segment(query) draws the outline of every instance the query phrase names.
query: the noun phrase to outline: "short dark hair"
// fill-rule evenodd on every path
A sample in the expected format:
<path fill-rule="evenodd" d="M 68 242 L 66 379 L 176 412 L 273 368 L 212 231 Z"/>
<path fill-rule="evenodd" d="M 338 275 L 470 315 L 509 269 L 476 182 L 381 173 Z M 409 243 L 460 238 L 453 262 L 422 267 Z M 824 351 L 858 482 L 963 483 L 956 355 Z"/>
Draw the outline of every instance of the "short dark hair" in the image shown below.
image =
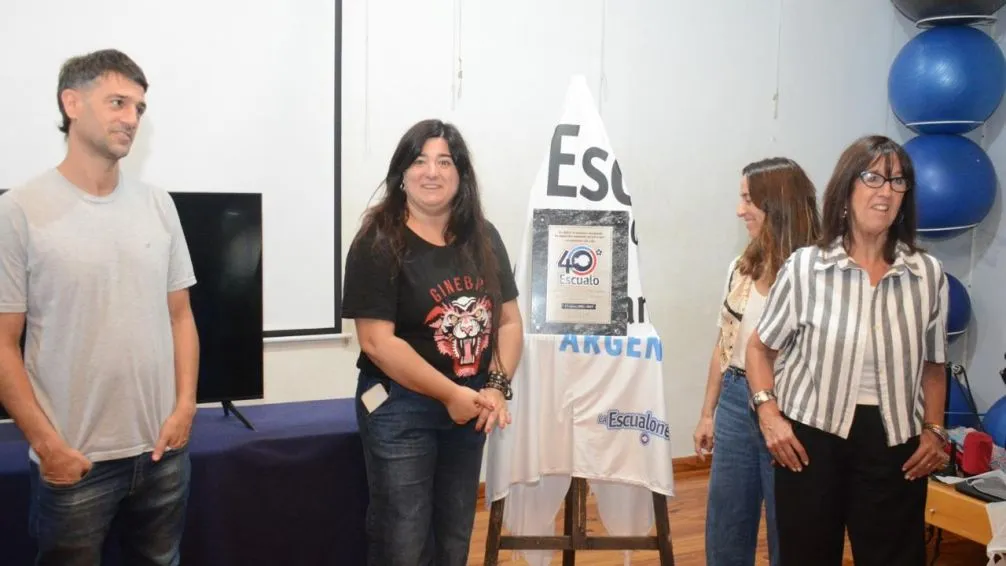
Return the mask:
<path fill-rule="evenodd" d="M 120 51 L 113 49 L 104 49 L 71 58 L 64 62 L 59 73 L 57 96 L 57 102 L 62 118 L 62 123 L 58 130 L 65 134 L 69 134 L 70 120 L 64 109 L 61 97 L 62 92 L 67 89 L 78 89 L 109 73 L 119 74 L 142 87 L 145 93 L 149 86 L 146 78 L 141 68 L 129 57 Z"/>
<path fill-rule="evenodd" d="M 848 208 L 854 185 L 860 174 L 865 171 L 880 158 L 884 163 L 884 175 L 890 178 L 893 166 L 892 156 L 897 158 L 907 188 L 895 221 L 888 231 L 884 249 L 885 260 L 889 263 L 894 262 L 896 249 L 899 242 L 907 245 L 911 254 L 922 250 L 916 243 L 917 210 L 914 192 L 915 184 L 914 170 L 910 157 L 903 147 L 888 137 L 877 135 L 869 135 L 857 139 L 841 155 L 826 189 L 823 203 L 821 248 L 827 248 L 840 236 L 845 249 L 849 251 L 850 216 Z"/>

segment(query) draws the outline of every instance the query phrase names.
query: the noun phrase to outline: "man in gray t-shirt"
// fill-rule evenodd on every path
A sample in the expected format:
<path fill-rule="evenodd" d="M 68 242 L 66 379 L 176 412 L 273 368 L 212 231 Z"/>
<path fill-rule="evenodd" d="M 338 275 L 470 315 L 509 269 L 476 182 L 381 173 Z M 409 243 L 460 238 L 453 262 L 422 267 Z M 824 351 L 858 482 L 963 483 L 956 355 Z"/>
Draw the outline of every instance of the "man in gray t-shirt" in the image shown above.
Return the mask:
<path fill-rule="evenodd" d="M 0 400 L 29 441 L 32 472 L 32 533 L 38 541 L 40 564 L 98 564 L 104 539 L 114 516 L 123 517 L 122 541 L 128 563 L 177 565 L 190 468 L 186 446 L 196 407 L 198 337 L 186 290 L 196 282 L 186 242 L 172 198 L 164 191 L 122 176 L 117 162 L 127 155 L 144 111 L 147 83 L 141 69 L 123 53 L 109 49 L 70 59 L 61 69 L 58 92 L 68 150 L 64 162 L 0 196 Z M 23 362 L 19 342 L 25 331 Z"/>

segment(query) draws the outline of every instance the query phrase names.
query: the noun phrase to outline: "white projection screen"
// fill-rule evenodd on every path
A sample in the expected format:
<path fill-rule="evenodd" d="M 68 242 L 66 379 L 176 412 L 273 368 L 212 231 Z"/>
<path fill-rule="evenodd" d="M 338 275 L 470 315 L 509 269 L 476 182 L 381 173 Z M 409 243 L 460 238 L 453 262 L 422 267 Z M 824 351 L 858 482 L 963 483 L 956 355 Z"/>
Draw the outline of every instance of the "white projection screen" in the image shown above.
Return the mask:
<path fill-rule="evenodd" d="M 114 48 L 125 52 L 141 66 L 151 86 L 147 94 L 148 109 L 130 155 L 121 162 L 124 172 L 173 192 L 236 192 L 261 194 L 263 231 L 263 329 L 265 338 L 337 334 L 341 332 L 340 160 L 341 4 L 338 0 L 298 0 L 294 2 L 239 2 L 232 0 L 178 0 L 171 2 L 131 2 L 52 0 L 5 0 L 0 10 L 0 107 L 5 111 L 0 133 L 0 190 L 13 187 L 58 164 L 66 151 L 57 104 L 57 83 L 60 67 L 67 58 L 99 49 Z"/>

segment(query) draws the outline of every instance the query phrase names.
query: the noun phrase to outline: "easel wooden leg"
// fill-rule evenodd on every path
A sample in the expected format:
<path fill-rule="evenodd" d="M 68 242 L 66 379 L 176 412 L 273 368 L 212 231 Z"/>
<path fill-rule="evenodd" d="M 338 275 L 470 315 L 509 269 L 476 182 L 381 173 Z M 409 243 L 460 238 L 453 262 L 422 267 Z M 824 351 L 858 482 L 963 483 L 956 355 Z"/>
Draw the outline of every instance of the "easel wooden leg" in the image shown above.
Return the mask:
<path fill-rule="evenodd" d="M 573 477 L 565 499 L 564 520 L 564 531 L 562 536 L 501 536 L 504 500 L 494 501 L 491 507 L 484 566 L 497 566 L 499 549 L 542 550 L 561 550 L 563 554 L 563 566 L 575 566 L 576 550 L 658 550 L 661 566 L 674 566 L 673 548 L 671 540 L 667 501 L 664 495 L 653 493 L 653 500 L 657 536 L 586 536 L 586 503 L 588 490 L 585 478 Z"/>
<path fill-rule="evenodd" d="M 571 548 L 563 550 L 563 566 L 574 566 L 576 549 L 584 548 L 586 536 L 586 482 L 581 478 L 573 477 L 566 496 L 564 514 L 564 534 L 571 540 Z"/>
<path fill-rule="evenodd" d="M 670 532 L 668 509 L 666 496 L 658 493 L 653 493 L 653 503 L 656 531 L 656 536 L 661 566 L 674 566 L 673 547 Z"/>
<path fill-rule="evenodd" d="M 484 562 L 484 566 L 498 566 L 498 556 L 500 548 L 501 536 L 505 498 L 492 502 L 491 506 Z"/>

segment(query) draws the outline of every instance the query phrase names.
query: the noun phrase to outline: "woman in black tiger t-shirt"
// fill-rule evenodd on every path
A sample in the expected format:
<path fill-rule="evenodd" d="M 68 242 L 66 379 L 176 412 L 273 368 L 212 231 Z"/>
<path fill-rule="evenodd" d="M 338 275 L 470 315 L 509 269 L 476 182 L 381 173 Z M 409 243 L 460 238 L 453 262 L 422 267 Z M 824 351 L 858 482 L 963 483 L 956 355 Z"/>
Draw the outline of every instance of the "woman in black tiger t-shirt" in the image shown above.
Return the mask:
<path fill-rule="evenodd" d="M 355 320 L 361 351 L 358 361 L 357 416 L 364 447 L 370 495 L 367 519 L 370 564 L 385 566 L 461 566 L 467 563 L 485 436 L 496 426 L 505 427 L 510 421 L 506 400 L 510 397 L 509 379 L 520 359 L 523 336 L 516 286 L 505 248 L 494 226 L 484 218 L 475 175 L 466 144 L 456 127 L 434 119 L 415 124 L 401 139 L 390 161 L 381 202 L 369 210 L 347 256 L 342 317 Z"/>

